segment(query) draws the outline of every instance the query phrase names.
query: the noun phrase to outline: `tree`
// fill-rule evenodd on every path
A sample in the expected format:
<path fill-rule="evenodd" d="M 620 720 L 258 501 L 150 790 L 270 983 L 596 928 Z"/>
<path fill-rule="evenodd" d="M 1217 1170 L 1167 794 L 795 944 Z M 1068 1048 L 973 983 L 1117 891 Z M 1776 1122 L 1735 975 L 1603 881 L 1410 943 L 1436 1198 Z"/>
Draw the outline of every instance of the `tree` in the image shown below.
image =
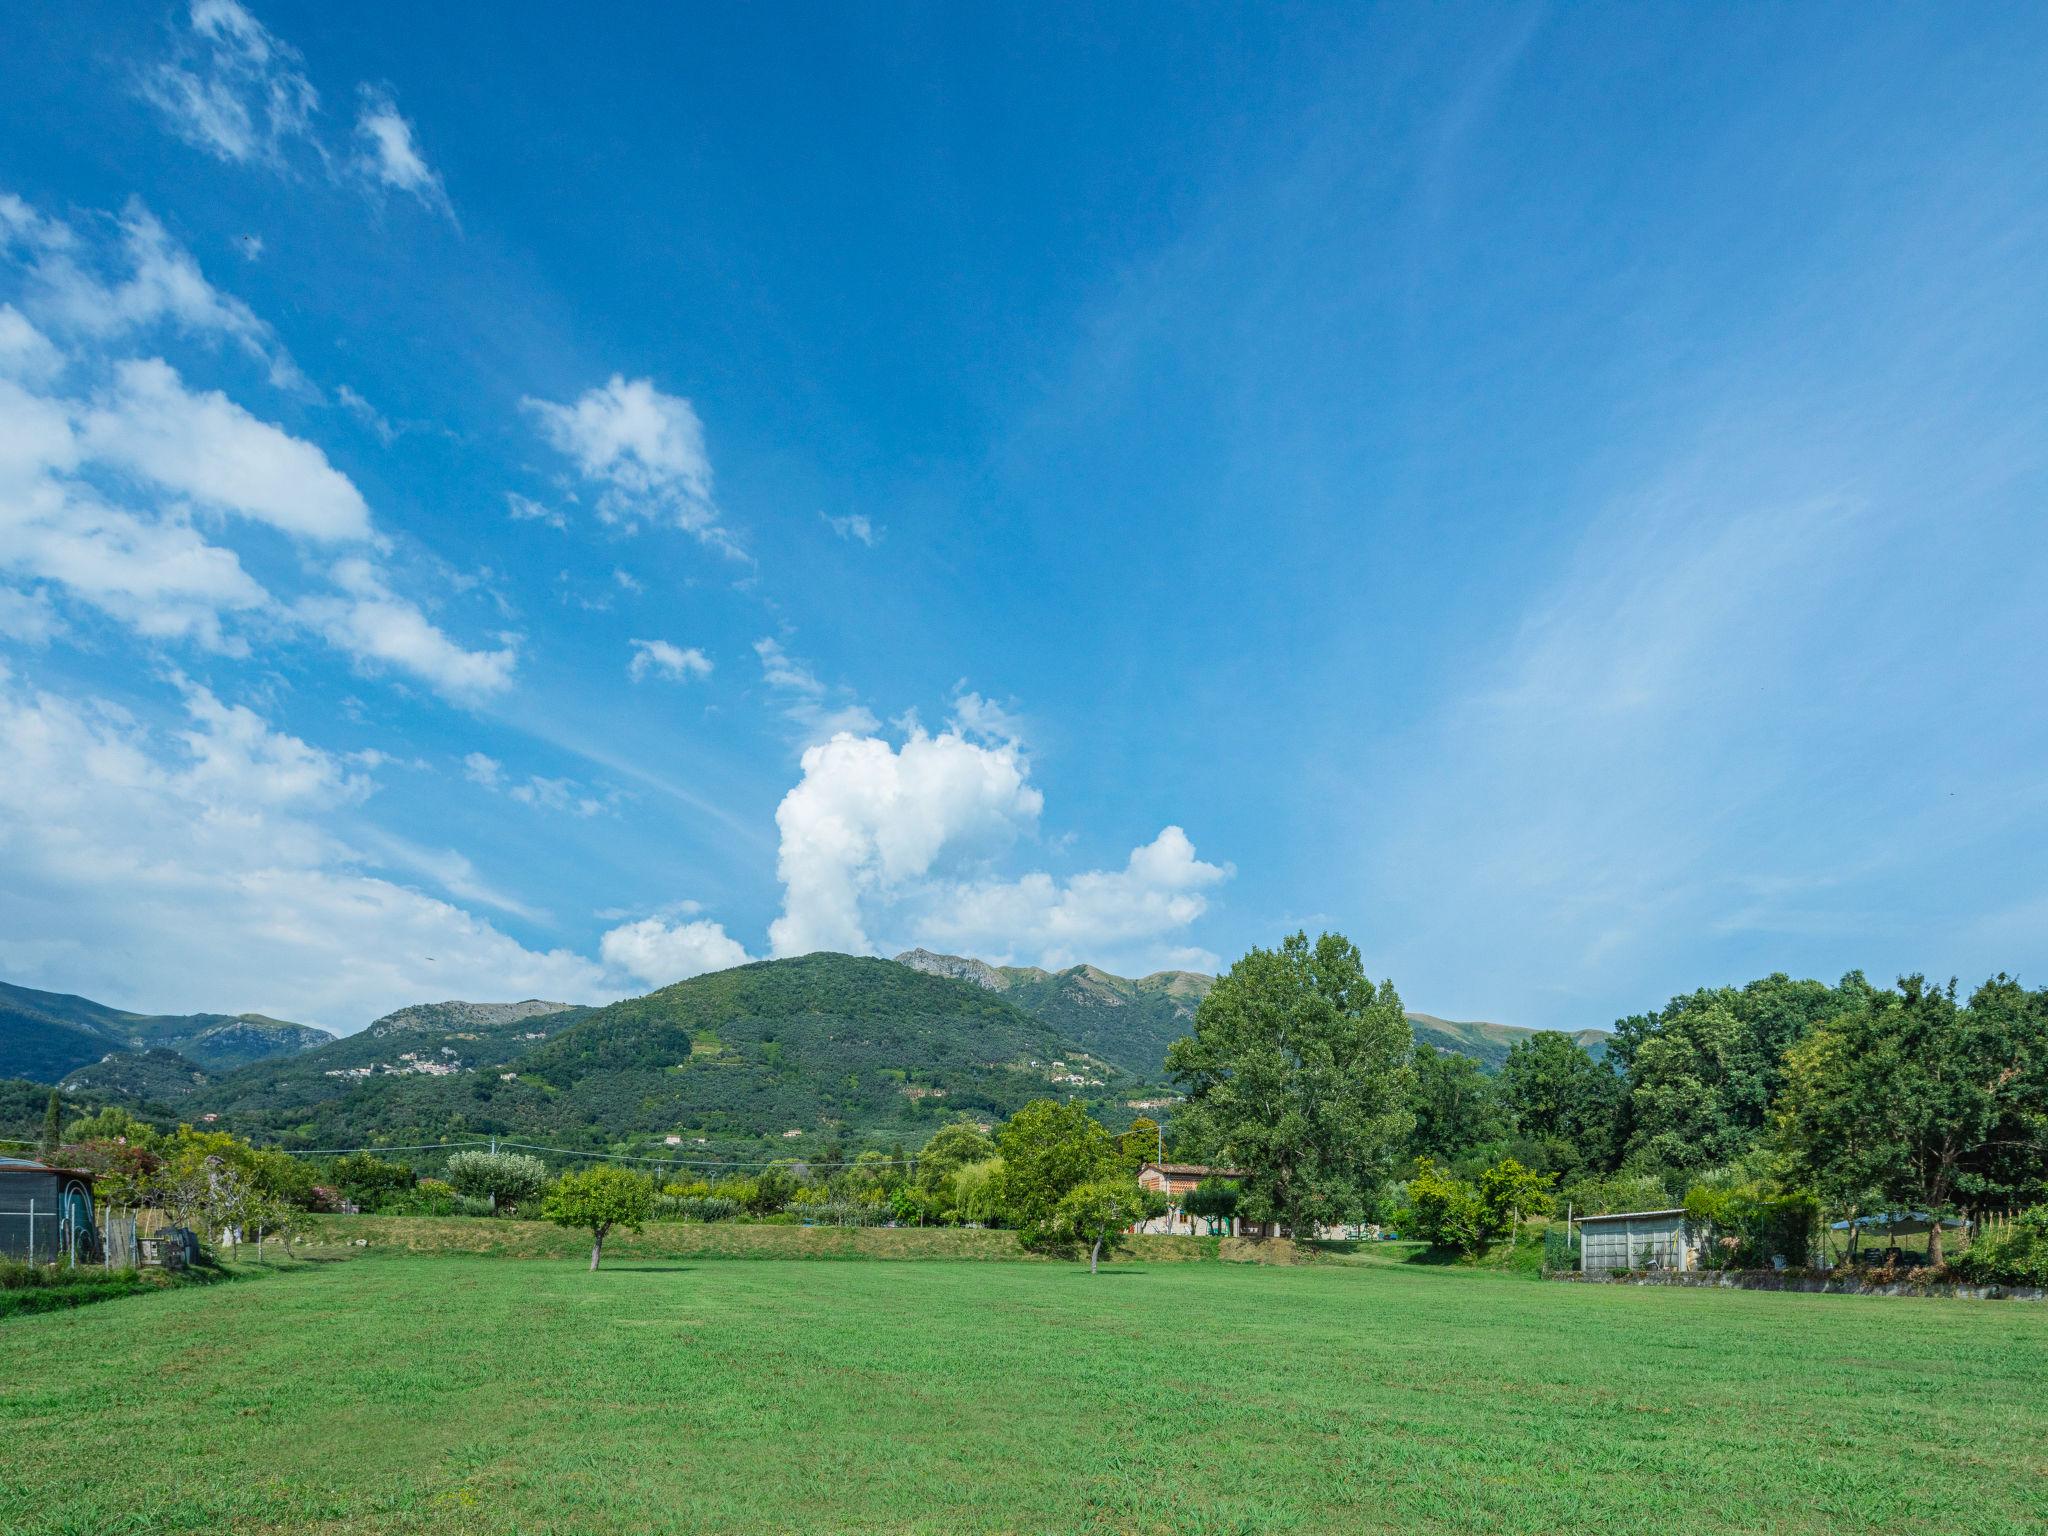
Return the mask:
<path fill-rule="evenodd" d="M 1273 951 L 1254 948 L 1219 979 L 1198 1009 L 1193 1032 L 1170 1047 L 1166 1066 L 1189 1095 L 1187 1107 L 1176 1115 L 1177 1139 L 1204 1146 L 1215 1158 L 1243 1170 L 1239 1215 L 1252 1220 L 1284 1220 L 1297 1238 L 1310 1239 L 1321 1224 L 1356 1220 L 1368 1213 L 1411 1127 L 1412 1035 L 1392 982 L 1370 983 L 1357 948 L 1340 935 L 1325 934 L 1313 945 L 1299 932 Z"/>
<path fill-rule="evenodd" d="M 1632 1163 L 1686 1170 L 1734 1162 L 1764 1139 L 1784 1077 L 1785 1054 L 1823 1021 L 1858 1005 L 1873 992 L 1860 973 L 1850 972 L 1834 989 L 1816 980 L 1794 980 L 1781 972 L 1737 988 L 1704 989 L 1672 999 L 1658 1014 L 1618 1020 L 1607 1054 L 1627 1073 L 1628 1157 Z"/>
<path fill-rule="evenodd" d="M 1056 1208 L 1056 1229 L 1060 1235 L 1090 1246 L 1090 1272 L 1095 1275 L 1105 1245 L 1113 1252 L 1120 1244 L 1127 1227 L 1160 1211 L 1163 1203 L 1128 1178 L 1121 1175 L 1093 1180 L 1076 1186 L 1062 1196 Z"/>
<path fill-rule="evenodd" d="M 1235 1214 L 1239 1201 L 1239 1187 L 1234 1181 L 1213 1177 L 1202 1179 L 1184 1198 L 1182 1208 L 1189 1216 L 1201 1219 L 1210 1225 L 1211 1235 L 1215 1235 L 1219 1223 L 1227 1223 Z"/>
<path fill-rule="evenodd" d="M 654 1192 L 653 1181 L 645 1174 L 606 1164 L 564 1175 L 546 1194 L 542 1214 L 559 1226 L 588 1229 L 594 1237 L 589 1270 L 598 1270 L 604 1240 L 615 1227 L 638 1232 L 650 1213 Z"/>
<path fill-rule="evenodd" d="M 1000 1194 L 1004 1211 L 1027 1245 L 1039 1244 L 1058 1236 L 1058 1203 L 1075 1187 L 1109 1175 L 1116 1167 L 1116 1148 L 1106 1130 L 1077 1103 L 1037 1099 L 1021 1108 L 1001 1129 L 996 1140 L 1001 1151 Z"/>
<path fill-rule="evenodd" d="M 935 1194 L 946 1190 L 956 1172 L 967 1165 L 986 1161 L 996 1155 L 996 1143 L 972 1123 L 956 1123 L 943 1126 L 929 1139 L 917 1157 L 915 1181 L 921 1189 Z"/>
<path fill-rule="evenodd" d="M 546 1179 L 546 1167 L 540 1159 L 529 1154 L 473 1149 L 454 1153 L 447 1162 L 447 1181 L 458 1192 L 472 1198 L 489 1199 L 494 1211 L 501 1206 L 516 1207 L 539 1192 Z"/>
<path fill-rule="evenodd" d="M 1547 1211 L 1550 1207 L 1550 1188 L 1553 1175 L 1532 1171 L 1511 1157 L 1501 1160 L 1481 1172 L 1476 1182 L 1480 1210 L 1490 1233 L 1507 1232 L 1511 1253 L 1517 1239 L 1521 1222 L 1525 1215 Z"/>
<path fill-rule="evenodd" d="M 1832 1188 L 1865 1177 L 1883 1199 L 1930 1216 L 1929 1264 L 1943 1263 L 1942 1217 L 1964 1200 L 2008 1200 L 2036 1179 L 2048 1138 L 2048 999 L 2022 993 L 2003 975 L 1981 987 L 1969 1007 L 1957 1008 L 1954 981 L 1940 988 L 1915 975 L 1902 978 L 1896 991 L 1874 991 L 1816 1031 L 1810 1050 L 1792 1053 L 1792 1071 L 1777 1129 L 1792 1172 Z"/>
<path fill-rule="evenodd" d="M 1485 1223 L 1476 1187 L 1424 1156 L 1418 1163 L 1407 1184 L 1408 1210 L 1404 1218 L 1404 1228 L 1434 1246 L 1455 1248 L 1468 1255 L 1479 1252 L 1486 1240 Z"/>
<path fill-rule="evenodd" d="M 1542 1031 L 1513 1044 L 1497 1085 L 1501 1107 L 1518 1134 L 1540 1148 L 1539 1159 L 1567 1176 L 1582 1169 L 1610 1166 L 1616 1138 L 1616 1123 L 1624 1088 L 1622 1080 L 1570 1037 L 1560 1032 Z"/>
<path fill-rule="evenodd" d="M 1160 1124 L 1149 1116 L 1139 1116 L 1117 1140 L 1119 1160 L 1133 1176 L 1148 1162 L 1162 1159 L 1162 1139 Z"/>
<path fill-rule="evenodd" d="M 1429 1045 L 1416 1045 L 1413 1058 L 1415 1077 L 1409 1105 L 1415 1121 L 1408 1146 L 1415 1156 L 1456 1158 L 1504 1139 L 1509 1128 L 1495 1080 L 1485 1074 L 1476 1060 L 1460 1053 L 1440 1051 Z"/>

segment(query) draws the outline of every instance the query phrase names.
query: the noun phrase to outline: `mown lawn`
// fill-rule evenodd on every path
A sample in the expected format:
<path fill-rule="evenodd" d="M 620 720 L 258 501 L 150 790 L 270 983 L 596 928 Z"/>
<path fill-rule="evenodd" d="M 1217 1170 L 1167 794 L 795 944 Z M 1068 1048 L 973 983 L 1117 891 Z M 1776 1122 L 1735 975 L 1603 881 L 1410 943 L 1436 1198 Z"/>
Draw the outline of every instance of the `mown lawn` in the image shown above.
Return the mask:
<path fill-rule="evenodd" d="M 11 1533 L 244 1532 L 1085 1531 L 2042 1532 L 2048 1503 L 2048 1309 L 2024 1305 L 1561 1285 L 1391 1265 L 1122 1264 L 1092 1281 L 1083 1268 L 1036 1264 L 623 1260 L 593 1276 L 569 1260 L 373 1256 L 0 1324 L 0 1529 Z"/>

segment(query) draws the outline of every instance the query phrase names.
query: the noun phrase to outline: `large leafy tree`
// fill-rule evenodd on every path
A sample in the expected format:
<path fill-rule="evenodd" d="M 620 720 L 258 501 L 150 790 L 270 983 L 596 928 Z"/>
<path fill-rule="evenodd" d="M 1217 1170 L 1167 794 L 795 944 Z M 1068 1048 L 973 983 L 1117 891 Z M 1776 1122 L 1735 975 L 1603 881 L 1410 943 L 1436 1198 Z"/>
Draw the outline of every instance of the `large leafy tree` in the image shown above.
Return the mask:
<path fill-rule="evenodd" d="M 2041 1160 L 2048 1151 L 2048 997 L 2025 993 L 2003 975 L 1978 990 L 1968 1007 L 1957 1006 L 1955 985 L 1932 986 L 1918 975 L 1902 978 L 1897 991 L 1872 992 L 1817 1031 L 1809 1045 L 1790 1054 L 1791 1070 L 1777 1129 L 1792 1172 L 1828 1192 L 1867 1186 L 1888 1202 L 1940 1216 L 1965 1203 L 1998 1203 L 2039 1192 Z M 1930 1234 L 1929 1263 L 1943 1262 L 1942 1232 L 1937 1220 Z"/>
<path fill-rule="evenodd" d="M 1587 1168 L 1608 1166 L 1612 1158 L 1623 1091 L 1621 1079 L 1568 1035 L 1547 1030 L 1515 1042 L 1497 1080 L 1501 1106 L 1519 1136 L 1536 1147 L 1544 1166 L 1568 1174 Z"/>
<path fill-rule="evenodd" d="M 1780 973 L 1737 987 L 1706 989 L 1672 999 L 1659 1013 L 1619 1020 L 1608 1053 L 1627 1071 L 1628 1157 L 1634 1163 L 1682 1169 L 1711 1166 L 1739 1159 L 1762 1139 L 1783 1081 L 1785 1053 L 1820 1024 L 1871 992 L 1860 973 L 1852 973 L 1835 989 L 1815 980 L 1795 980 Z"/>
<path fill-rule="evenodd" d="M 1117 1146 L 1106 1130 L 1077 1103 L 1038 1099 L 1021 1108 L 1000 1130 L 996 1139 L 1002 1155 L 998 1180 L 1003 1210 L 1028 1245 L 1042 1243 L 1060 1237 L 1059 1204 L 1075 1187 L 1119 1173 Z"/>
<path fill-rule="evenodd" d="M 1414 1050 L 1414 1081 L 1410 1103 L 1414 1121 L 1409 1144 L 1412 1155 L 1455 1160 L 1504 1139 L 1509 1128 L 1495 1080 L 1487 1076 L 1474 1058 L 1455 1052 L 1446 1052 L 1420 1044 Z"/>
<path fill-rule="evenodd" d="M 1360 1219 L 1369 1213 L 1411 1128 L 1412 1034 L 1392 982 L 1371 983 L 1356 947 L 1341 935 L 1325 934 L 1313 945 L 1299 932 L 1275 950 L 1254 949 L 1230 968 L 1199 1006 L 1193 1032 L 1170 1047 L 1166 1064 L 1189 1098 L 1176 1120 L 1176 1136 L 1243 1171 L 1238 1214 L 1254 1221 L 1280 1220 L 1304 1238 L 1319 1226 Z"/>

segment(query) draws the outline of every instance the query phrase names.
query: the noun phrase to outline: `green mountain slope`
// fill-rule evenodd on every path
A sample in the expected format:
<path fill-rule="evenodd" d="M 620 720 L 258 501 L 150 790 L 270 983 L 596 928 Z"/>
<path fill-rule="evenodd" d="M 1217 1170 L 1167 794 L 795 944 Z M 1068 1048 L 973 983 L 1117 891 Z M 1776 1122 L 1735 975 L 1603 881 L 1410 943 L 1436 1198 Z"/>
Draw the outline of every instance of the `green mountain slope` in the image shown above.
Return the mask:
<path fill-rule="evenodd" d="M 1142 1078 L 1156 1079 L 1162 1074 L 1166 1047 L 1191 1029 L 1194 1013 L 1215 983 L 1211 975 L 1181 971 L 1161 972 L 1135 979 L 1119 977 L 1085 964 L 1054 973 L 1037 968 L 995 966 L 981 960 L 915 949 L 896 956 L 897 963 L 926 973 L 958 979 L 992 992 L 1056 1028 L 1093 1053 Z M 1489 1071 L 1499 1069 L 1514 1042 L 1536 1032 L 1524 1027 L 1485 1022 L 1453 1021 L 1414 1011 L 1407 1014 L 1417 1042 L 1475 1058 Z M 1598 1058 L 1608 1037 L 1604 1030 L 1582 1030 L 1572 1037 Z"/>
<path fill-rule="evenodd" d="M 476 1014 L 436 1016 L 476 1025 L 451 1031 L 431 1017 L 393 1028 L 390 1021 L 288 1061 L 263 1062 L 214 1082 L 188 1102 L 220 1113 L 235 1128 L 311 1146 L 435 1140 L 458 1135 L 496 1134 L 587 1146 L 676 1136 L 687 1145 L 755 1141 L 793 1155 L 843 1137 L 871 1143 L 916 1142 L 957 1113 L 999 1119 L 1034 1096 L 1115 1094 L 1130 1078 L 1057 1030 L 972 984 L 926 975 L 883 960 L 819 954 L 716 972 L 610 1006 L 487 1023 Z"/>
<path fill-rule="evenodd" d="M 64 1093 L 88 1097 L 96 1103 L 106 1100 L 128 1103 L 176 1106 L 212 1081 L 209 1075 L 189 1059 L 171 1050 L 153 1048 L 145 1051 L 109 1053 L 99 1061 L 66 1073 L 60 1085 Z"/>
<path fill-rule="evenodd" d="M 1120 977 L 1085 964 L 1054 973 L 1035 967 L 996 967 L 972 958 L 943 955 L 920 949 L 896 956 L 897 963 L 928 974 L 952 977 L 994 992 L 1092 1053 L 1143 1079 L 1159 1075 L 1169 1043 L 1190 1031 L 1196 1007 L 1214 983 L 1211 976 L 1172 970 L 1134 979 Z"/>
<path fill-rule="evenodd" d="M 253 1061 L 311 1049 L 335 1038 L 324 1030 L 254 1014 L 141 1015 L 115 1009 L 85 998 L 0 983 L 0 1075 L 47 1082 L 97 1061 L 110 1051 L 173 1050 L 205 1070 L 229 1070 Z"/>

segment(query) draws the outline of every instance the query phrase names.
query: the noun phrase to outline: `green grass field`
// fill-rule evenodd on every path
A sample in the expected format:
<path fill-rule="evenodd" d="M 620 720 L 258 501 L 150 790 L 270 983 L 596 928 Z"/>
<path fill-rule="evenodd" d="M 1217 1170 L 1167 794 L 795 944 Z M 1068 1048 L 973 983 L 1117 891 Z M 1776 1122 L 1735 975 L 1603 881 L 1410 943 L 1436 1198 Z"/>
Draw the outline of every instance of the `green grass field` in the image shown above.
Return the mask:
<path fill-rule="evenodd" d="M 1564 1285 L 1371 1261 L 1284 1268 L 1215 1263 L 1121 1264 L 1093 1280 L 1078 1266 L 988 1262 L 842 1263 L 622 1257 L 594 1276 L 569 1259 L 373 1255 L 0 1324 L 0 1529 L 11 1533 L 302 1532 L 343 1533 L 1536 1531 L 2041 1533 L 2048 1496 L 2048 1309 L 2020 1305 Z"/>

